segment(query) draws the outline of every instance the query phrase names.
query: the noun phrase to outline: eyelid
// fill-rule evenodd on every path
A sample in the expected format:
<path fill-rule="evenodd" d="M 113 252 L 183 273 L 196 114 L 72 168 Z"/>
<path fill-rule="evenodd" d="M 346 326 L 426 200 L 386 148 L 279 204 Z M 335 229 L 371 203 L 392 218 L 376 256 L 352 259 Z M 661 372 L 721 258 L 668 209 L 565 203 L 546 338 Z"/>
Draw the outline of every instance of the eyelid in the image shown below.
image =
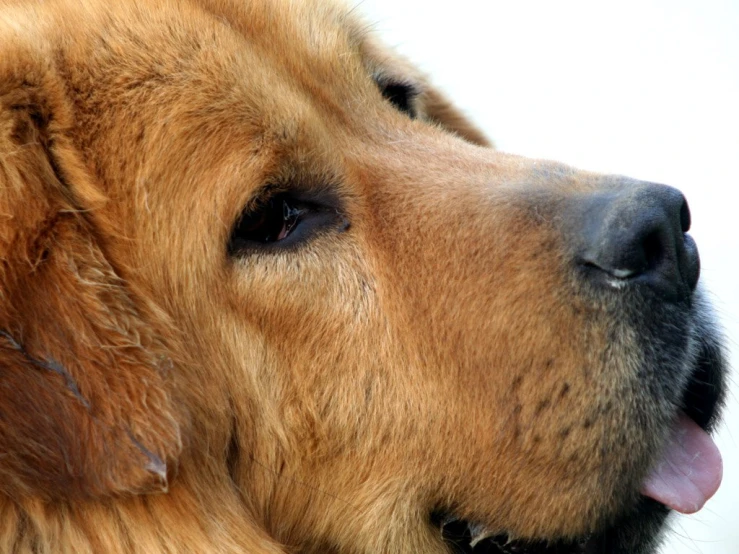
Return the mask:
<path fill-rule="evenodd" d="M 382 72 L 377 72 L 373 74 L 373 79 L 377 86 L 381 89 L 390 85 L 401 86 L 408 90 L 413 97 L 417 96 L 423 93 L 424 91 L 422 84 L 412 79 L 405 76 L 392 75 Z"/>
<path fill-rule="evenodd" d="M 280 186 L 270 183 L 270 184 L 263 186 L 254 193 L 246 204 L 242 209 L 242 213 L 255 210 L 263 206 L 281 194 L 285 192 Z"/>

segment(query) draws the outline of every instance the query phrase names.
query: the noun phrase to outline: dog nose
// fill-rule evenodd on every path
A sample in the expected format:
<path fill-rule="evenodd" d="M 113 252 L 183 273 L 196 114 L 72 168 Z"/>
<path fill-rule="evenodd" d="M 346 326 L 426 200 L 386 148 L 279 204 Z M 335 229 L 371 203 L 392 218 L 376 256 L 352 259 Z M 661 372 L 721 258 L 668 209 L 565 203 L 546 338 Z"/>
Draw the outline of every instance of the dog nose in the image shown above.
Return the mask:
<path fill-rule="evenodd" d="M 693 238 L 685 234 L 690 228 L 690 212 L 684 196 L 672 187 L 648 183 L 638 183 L 632 185 L 593 194 L 586 198 L 582 206 L 581 233 L 577 255 L 580 263 L 591 277 L 616 287 L 632 283 L 644 283 L 666 298 L 685 297 L 695 289 L 699 276 L 699 257 Z"/>

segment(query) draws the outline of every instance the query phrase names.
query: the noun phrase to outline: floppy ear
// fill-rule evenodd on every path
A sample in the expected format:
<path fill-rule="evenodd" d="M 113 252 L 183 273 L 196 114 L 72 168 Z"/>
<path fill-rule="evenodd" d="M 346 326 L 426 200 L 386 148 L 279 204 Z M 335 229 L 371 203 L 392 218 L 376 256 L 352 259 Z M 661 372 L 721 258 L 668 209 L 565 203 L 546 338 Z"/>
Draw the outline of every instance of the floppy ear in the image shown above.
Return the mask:
<path fill-rule="evenodd" d="M 51 66 L 52 54 L 42 52 L 37 44 L 31 47 L 15 33 L 0 29 L 0 492 L 16 497 L 36 496 L 47 499 L 132 494 L 166 490 L 168 472 L 172 471 L 182 447 L 179 428 L 184 416 L 174 408 L 171 364 L 166 350 L 144 319 L 151 322 L 152 312 L 136 298 L 109 263 L 89 218 L 106 201 L 87 173 L 68 137 L 72 119 L 63 86 Z"/>
<path fill-rule="evenodd" d="M 423 110 L 429 120 L 436 122 L 446 129 L 456 134 L 469 142 L 482 146 L 493 147 L 493 144 L 477 126 L 472 123 L 445 95 L 435 88 L 430 88 L 424 92 L 419 99 L 423 106 Z"/>

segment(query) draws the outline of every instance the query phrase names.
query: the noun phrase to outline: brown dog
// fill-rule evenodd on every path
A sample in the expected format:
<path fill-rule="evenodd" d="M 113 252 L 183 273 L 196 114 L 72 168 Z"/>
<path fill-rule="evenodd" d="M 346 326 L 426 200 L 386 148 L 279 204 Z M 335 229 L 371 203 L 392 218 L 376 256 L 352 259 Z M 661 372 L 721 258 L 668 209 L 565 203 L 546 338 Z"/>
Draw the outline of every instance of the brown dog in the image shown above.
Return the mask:
<path fill-rule="evenodd" d="M 378 45 L 349 10 L 331 3 L 302 0 L 0 1 L 0 553 L 401 553 L 504 552 L 564 554 L 652 552 L 668 508 L 696 511 L 719 485 L 721 460 L 708 436 L 723 392 L 723 361 L 709 313 L 698 289 L 698 254 L 688 234 L 689 212 L 682 195 L 669 187 L 585 173 L 555 164 L 501 154 L 409 65 Z"/>

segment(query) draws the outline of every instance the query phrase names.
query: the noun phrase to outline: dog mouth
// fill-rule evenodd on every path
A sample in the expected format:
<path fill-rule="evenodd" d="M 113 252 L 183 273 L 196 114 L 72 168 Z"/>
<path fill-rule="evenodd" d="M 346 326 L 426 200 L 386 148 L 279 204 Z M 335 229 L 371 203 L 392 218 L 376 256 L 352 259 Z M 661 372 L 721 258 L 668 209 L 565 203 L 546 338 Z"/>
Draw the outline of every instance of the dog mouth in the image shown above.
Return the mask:
<path fill-rule="evenodd" d="M 643 501 L 684 513 L 692 513 L 698 511 L 718 489 L 722 476 L 722 465 L 720 453 L 708 433 L 682 411 L 677 418 L 663 453 L 649 473 L 640 490 Z M 483 525 L 476 522 L 460 519 L 446 513 L 432 516 L 432 521 L 438 526 L 442 539 L 454 554 L 587 554 L 620 553 L 621 549 L 609 543 L 621 532 L 616 527 L 575 539 L 563 540 L 541 540 L 515 539 L 504 533 L 490 531 Z"/>
<path fill-rule="evenodd" d="M 482 525 L 459 519 L 443 514 L 433 516 L 434 521 L 439 527 L 442 538 L 453 554 L 584 554 L 602 552 L 599 548 L 601 541 L 597 537 L 589 536 L 579 540 L 561 541 L 546 541 L 514 540 L 504 533 L 488 533 Z"/>
<path fill-rule="evenodd" d="M 665 516 L 670 509 L 682 513 L 693 513 L 702 508 L 718 489 L 722 478 L 722 460 L 718 448 L 708 433 L 714 426 L 723 403 L 725 368 L 721 347 L 711 340 L 701 344 L 700 352 L 689 382 L 683 393 L 680 407 L 676 412 L 669 436 L 641 486 L 638 506 L 613 522 L 605 529 L 581 537 L 557 540 L 541 540 L 512 537 L 505 532 L 493 531 L 481 523 L 456 517 L 453 511 L 438 511 L 430 519 L 453 554 L 619 554 L 627 552 L 644 554 L 651 552 Z M 635 542 L 633 536 L 624 541 L 624 535 L 644 535 Z"/>
<path fill-rule="evenodd" d="M 682 513 L 697 512 L 718 489 L 722 475 L 722 465 L 720 453 L 708 433 L 684 413 L 680 412 L 663 453 L 646 478 L 640 491 L 645 500 L 650 501 Z M 569 540 L 534 540 L 514 539 L 505 533 L 490 532 L 483 524 L 455 518 L 447 513 L 432 518 L 439 527 L 442 539 L 455 554 L 598 554 L 621 551 L 609 545 L 609 538 L 618 533 L 618 529 L 608 529 L 599 533 Z"/>

